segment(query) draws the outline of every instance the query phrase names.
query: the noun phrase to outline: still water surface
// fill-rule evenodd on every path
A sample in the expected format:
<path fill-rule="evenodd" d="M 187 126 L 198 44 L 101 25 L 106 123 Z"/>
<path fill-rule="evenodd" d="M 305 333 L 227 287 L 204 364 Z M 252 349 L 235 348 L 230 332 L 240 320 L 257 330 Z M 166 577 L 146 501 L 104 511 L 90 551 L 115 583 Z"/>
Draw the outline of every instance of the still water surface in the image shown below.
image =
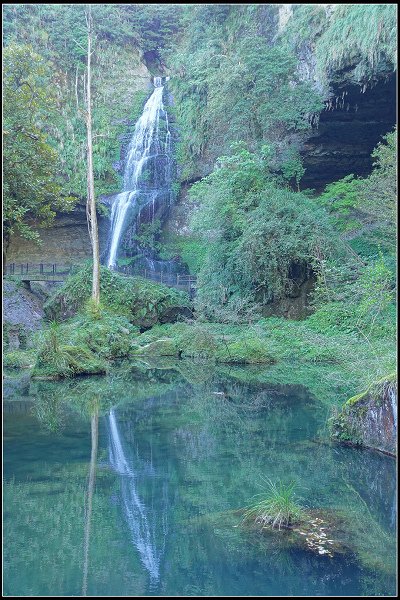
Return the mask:
<path fill-rule="evenodd" d="M 196 365 L 188 378 L 173 370 L 137 369 L 102 378 L 78 379 L 67 382 L 38 382 L 15 387 L 4 403 L 4 594 L 16 596 L 154 596 L 220 596 L 266 596 L 395 595 L 395 460 L 377 453 L 328 444 L 325 423 L 330 410 L 303 387 L 244 383 L 246 370 L 239 381 L 224 374 L 196 378 Z M 330 558 L 289 542 L 286 532 L 271 536 L 244 528 L 238 510 L 250 504 L 253 496 L 264 490 L 266 477 L 274 482 L 295 480 L 303 505 L 340 515 L 345 524 L 337 533 L 347 551 Z"/>

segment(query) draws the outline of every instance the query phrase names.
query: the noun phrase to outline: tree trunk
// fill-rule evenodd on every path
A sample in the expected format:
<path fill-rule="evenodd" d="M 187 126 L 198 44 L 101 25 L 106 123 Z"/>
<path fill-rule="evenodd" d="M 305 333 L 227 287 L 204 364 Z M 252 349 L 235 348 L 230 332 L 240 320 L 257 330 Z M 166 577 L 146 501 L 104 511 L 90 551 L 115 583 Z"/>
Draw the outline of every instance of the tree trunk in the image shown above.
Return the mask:
<path fill-rule="evenodd" d="M 92 246 L 93 256 L 92 298 L 95 303 L 99 305 L 100 299 L 100 266 L 99 243 L 97 218 L 94 186 L 93 163 L 92 138 L 91 96 L 91 56 L 92 28 L 91 5 L 88 5 L 86 16 L 88 35 L 87 74 L 87 114 L 86 118 L 87 128 L 87 213 L 89 232 Z"/>
<path fill-rule="evenodd" d="M 88 571 L 89 567 L 89 554 L 90 536 L 92 509 L 93 497 L 95 482 L 98 445 L 98 408 L 96 408 L 94 413 L 91 418 L 91 455 L 87 497 L 87 502 L 85 518 L 84 547 L 83 583 L 82 588 L 82 596 L 86 596 L 87 594 Z"/>

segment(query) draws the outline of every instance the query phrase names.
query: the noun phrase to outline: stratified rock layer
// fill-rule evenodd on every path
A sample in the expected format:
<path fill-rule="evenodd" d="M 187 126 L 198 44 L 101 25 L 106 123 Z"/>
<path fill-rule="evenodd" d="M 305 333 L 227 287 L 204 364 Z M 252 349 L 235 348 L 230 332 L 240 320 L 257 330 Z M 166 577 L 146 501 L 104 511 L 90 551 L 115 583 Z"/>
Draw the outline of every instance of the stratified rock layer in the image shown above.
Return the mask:
<path fill-rule="evenodd" d="M 382 379 L 370 387 L 365 393 L 355 396 L 347 401 L 339 414 L 333 417 L 332 422 L 333 437 L 338 440 L 368 447 L 392 454 L 396 454 L 397 420 L 397 375 L 393 374 Z"/>

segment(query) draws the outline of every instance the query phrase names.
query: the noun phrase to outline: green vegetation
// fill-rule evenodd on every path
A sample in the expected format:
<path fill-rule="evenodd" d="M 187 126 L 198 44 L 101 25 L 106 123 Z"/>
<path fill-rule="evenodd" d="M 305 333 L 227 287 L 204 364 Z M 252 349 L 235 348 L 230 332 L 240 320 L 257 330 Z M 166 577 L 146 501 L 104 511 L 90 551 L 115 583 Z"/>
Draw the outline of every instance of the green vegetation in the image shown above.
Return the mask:
<path fill-rule="evenodd" d="M 395 69 L 396 65 L 397 31 L 395 4 L 383 4 L 353 5 L 349 4 L 336 6 L 328 26 L 316 43 L 317 64 L 319 69 L 320 76 L 327 78 L 340 69 L 352 67 L 353 71 L 353 76 L 356 81 L 365 83 L 372 80 L 380 70 L 389 66 Z"/>
<path fill-rule="evenodd" d="M 193 217 L 193 229 L 201 236 L 208 247 L 206 258 L 199 273 L 197 303 L 197 310 L 209 318 L 224 320 L 223 313 L 234 312 L 233 318 L 242 317 L 258 303 L 262 305 L 292 294 L 294 289 L 306 280 L 312 271 L 319 269 L 321 261 L 330 255 L 340 256 L 344 251 L 329 224 L 325 213 L 303 194 L 293 192 L 282 187 L 271 174 L 267 157 L 268 148 L 264 148 L 261 156 L 238 147 L 230 157 L 221 157 L 213 173 L 192 186 L 190 193 L 193 200 L 203 200 Z"/>
<path fill-rule="evenodd" d="M 207 245 L 204 240 L 194 234 L 185 236 L 168 233 L 163 232 L 160 241 L 160 250 L 159 255 L 162 260 L 169 260 L 177 256 L 178 256 L 184 264 L 186 264 L 191 274 L 197 274 L 204 263 L 207 253 Z"/>
<path fill-rule="evenodd" d="M 77 108 L 77 102 L 84 94 L 83 76 L 87 43 L 84 5 L 9 5 L 4 10 L 4 39 L 7 57 L 19 57 L 25 53 L 31 63 L 32 74 L 29 79 L 21 78 L 31 84 L 32 78 L 37 76 L 38 64 L 46 67 L 48 75 L 41 74 L 41 91 L 46 96 L 47 112 L 45 119 L 34 110 L 27 121 L 46 134 L 46 138 L 25 138 L 22 130 L 17 133 L 28 147 L 43 145 L 36 160 L 49 182 L 57 181 L 66 197 L 70 195 L 86 197 L 86 134 L 84 116 Z M 132 127 L 142 110 L 143 104 L 148 95 L 149 73 L 140 60 L 140 51 L 151 49 L 152 44 L 160 44 L 161 38 L 174 30 L 179 8 L 171 12 L 167 7 L 148 7 L 137 5 L 94 5 L 92 10 L 96 39 L 93 58 L 93 129 L 94 133 L 93 160 L 96 196 L 120 190 L 120 178 L 112 166 L 120 157 L 120 136 L 127 133 L 127 127 Z M 29 88 L 25 86 L 18 92 L 19 98 L 9 96 L 7 91 L 5 115 L 13 109 L 19 127 L 23 122 L 24 95 L 29 102 Z M 17 177 L 20 167 L 11 158 L 5 162 L 13 177 Z M 12 62 L 7 58 L 4 67 L 7 88 L 13 69 Z M 39 160 L 46 151 L 47 163 Z M 51 113 L 50 98 L 52 98 L 55 110 Z M 18 148 L 18 156 L 22 156 L 22 149 Z M 25 123 L 26 133 L 31 132 Z M 13 99 L 19 102 L 8 104 Z M 67 206 L 65 199 L 61 207 Z M 43 146 L 45 140 L 49 148 Z M 151 30 L 151 42 L 148 34 Z"/>
<path fill-rule="evenodd" d="M 134 353 L 139 355 L 166 356 L 179 356 L 183 358 L 201 359 L 220 363 L 255 364 L 269 364 L 276 361 L 271 352 L 266 338 L 254 338 L 254 330 L 248 331 L 241 327 L 226 327 L 204 323 L 193 322 L 170 324 L 155 327 L 138 337 L 137 342 L 139 346 Z"/>
<path fill-rule="evenodd" d="M 18 232 L 25 238 L 40 241 L 38 233 L 33 230 L 26 218 L 36 219 L 36 224 L 43 226 L 52 224 L 56 209 L 70 210 L 73 206 L 73 198 L 62 194 L 61 182 L 58 175 L 59 157 L 57 150 L 52 146 L 45 123 L 56 117 L 57 111 L 56 98 L 50 87 L 51 72 L 47 63 L 30 46 L 10 44 L 4 51 L 4 120 L 3 124 L 4 142 L 4 185 L 3 232 L 6 248 L 12 234 Z"/>
<path fill-rule="evenodd" d="M 100 290 L 106 312 L 123 317 L 132 324 L 142 328 L 147 328 L 161 321 L 173 319 L 172 314 L 175 310 L 175 318 L 186 311 L 190 311 L 190 303 L 186 293 L 150 281 L 140 277 L 128 278 L 111 271 L 105 267 L 101 267 Z M 44 307 L 47 317 L 52 320 L 61 320 L 75 315 L 78 311 L 82 311 L 91 294 L 91 268 L 89 264 L 70 277 L 65 283 L 46 303 Z"/>
<path fill-rule="evenodd" d="M 94 374 L 106 372 L 106 364 L 87 348 L 80 346 L 62 343 L 60 336 L 59 325 L 56 323 L 52 323 L 47 331 L 44 332 L 43 339 L 38 351 L 35 365 L 32 372 L 33 377 L 55 378 L 66 377 L 83 374 Z"/>
<path fill-rule="evenodd" d="M 257 495 L 263 497 L 259 501 L 245 510 L 244 517 L 244 521 L 251 521 L 263 529 L 269 526 L 273 528 L 290 527 L 299 522 L 304 518 L 304 510 L 295 498 L 295 491 L 296 484 L 292 482 L 286 485 L 282 482 L 274 483 L 267 479 L 268 491 Z"/>
<path fill-rule="evenodd" d="M 16 351 L 5 352 L 3 359 L 3 366 L 6 368 L 21 368 L 23 369 L 32 367 L 35 361 L 35 352 L 31 350 L 14 350 Z"/>
<path fill-rule="evenodd" d="M 346 76 L 356 83 L 368 85 L 377 78 L 381 72 L 396 68 L 397 23 L 395 5 L 385 4 L 367 4 L 362 6 L 353 4 L 335 5 L 300 5 L 293 5 L 293 13 L 281 35 L 296 51 L 304 51 L 304 46 L 311 43 L 315 45 L 316 66 L 317 74 L 321 82 L 326 85 L 333 80 L 343 76 L 343 72 L 347 71 Z"/>
<path fill-rule="evenodd" d="M 181 134 L 181 140 L 178 146 L 178 161 L 182 166 L 181 180 L 189 180 L 195 175 L 208 171 L 217 157 L 228 153 L 230 144 L 243 140 L 254 150 L 267 140 L 271 143 L 275 168 L 282 168 L 286 162 L 286 175 L 297 180 L 301 173 L 301 165 L 295 165 L 296 149 L 293 144 L 289 146 L 284 140 L 286 131 L 304 131 L 310 127 L 310 116 L 322 109 L 322 100 L 311 84 L 300 79 L 296 67 L 296 57 L 289 45 L 283 40 L 275 40 L 274 44 L 268 43 L 276 34 L 274 23 L 277 13 L 277 7 L 273 5 L 257 6 L 207 6 L 197 5 L 183 12 L 184 31 L 179 38 L 179 47 L 164 52 L 166 62 L 171 65 L 174 76 L 170 82 L 176 99 L 174 111 Z M 261 31 L 260 22 L 264 24 Z"/>
<path fill-rule="evenodd" d="M 80 374 L 105 373 L 109 361 L 129 357 L 137 353 L 139 328 L 148 328 L 157 323 L 177 320 L 187 314 L 191 315 L 189 299 L 186 294 L 140 278 L 126 278 L 102 267 L 101 286 L 101 294 L 108 306 L 96 305 L 90 297 L 91 287 L 91 267 L 89 265 L 74 274 L 46 301 L 45 310 L 48 317 L 53 321 L 50 325 L 36 341 L 37 350 L 29 354 L 36 359 L 32 373 L 33 377 L 67 377 Z M 10 353 L 8 360 L 14 367 L 27 361 L 24 353 Z"/>

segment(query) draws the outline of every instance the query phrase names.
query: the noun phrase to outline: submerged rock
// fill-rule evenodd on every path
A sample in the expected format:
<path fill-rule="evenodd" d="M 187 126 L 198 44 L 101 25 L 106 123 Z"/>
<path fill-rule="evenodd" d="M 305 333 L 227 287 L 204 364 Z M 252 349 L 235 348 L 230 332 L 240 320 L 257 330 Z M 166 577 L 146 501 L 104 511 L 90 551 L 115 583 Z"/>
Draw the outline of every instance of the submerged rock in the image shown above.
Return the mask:
<path fill-rule="evenodd" d="M 345 539 L 343 532 L 346 528 L 346 524 L 344 518 L 338 511 L 326 508 L 324 509 L 310 509 L 304 512 L 303 516 L 297 520 L 295 524 L 281 526 L 280 528 L 274 527 L 270 524 L 266 525 L 261 528 L 263 535 L 273 536 L 289 548 L 296 548 L 310 551 L 319 555 L 324 555 L 331 558 L 336 554 L 348 554 L 353 552 Z M 259 529 L 259 524 L 251 523 L 251 528 Z"/>
<path fill-rule="evenodd" d="M 337 440 L 371 448 L 394 455 L 396 451 L 397 417 L 397 374 L 394 373 L 380 380 L 374 384 L 365 392 L 349 399 L 344 405 L 341 411 L 331 418 L 331 425 L 332 437 Z"/>

